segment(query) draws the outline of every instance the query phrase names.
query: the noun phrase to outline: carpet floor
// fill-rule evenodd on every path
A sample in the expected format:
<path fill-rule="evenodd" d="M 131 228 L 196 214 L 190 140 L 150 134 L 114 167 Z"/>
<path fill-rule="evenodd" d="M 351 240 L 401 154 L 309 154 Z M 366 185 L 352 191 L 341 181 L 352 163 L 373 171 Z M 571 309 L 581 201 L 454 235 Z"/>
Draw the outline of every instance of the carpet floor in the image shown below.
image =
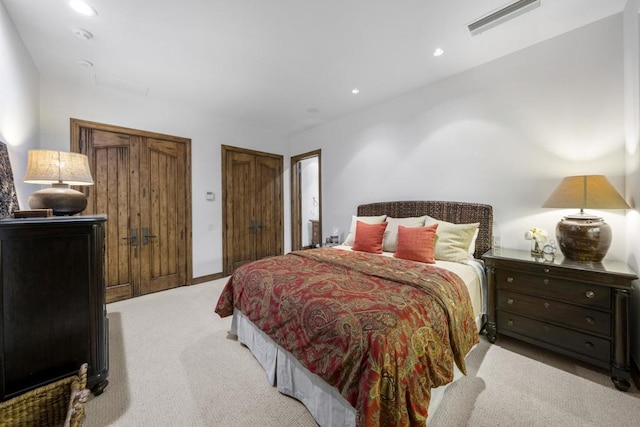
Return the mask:
<path fill-rule="evenodd" d="M 109 384 L 104 393 L 87 402 L 85 427 L 119 426 L 220 426 L 303 427 L 317 425 L 302 404 L 279 393 L 267 383 L 265 373 L 248 350 L 226 332 L 230 329 L 230 318 L 221 319 L 213 310 L 226 279 L 165 291 L 107 305 L 109 324 Z M 505 337 L 492 346 L 483 338 L 467 357 L 468 375 L 448 388 L 438 411 L 429 418 L 428 427 L 469 426 L 528 426 L 535 427 L 640 426 L 640 392 L 633 386 L 627 394 L 616 390 L 611 383 L 608 372 Z"/>

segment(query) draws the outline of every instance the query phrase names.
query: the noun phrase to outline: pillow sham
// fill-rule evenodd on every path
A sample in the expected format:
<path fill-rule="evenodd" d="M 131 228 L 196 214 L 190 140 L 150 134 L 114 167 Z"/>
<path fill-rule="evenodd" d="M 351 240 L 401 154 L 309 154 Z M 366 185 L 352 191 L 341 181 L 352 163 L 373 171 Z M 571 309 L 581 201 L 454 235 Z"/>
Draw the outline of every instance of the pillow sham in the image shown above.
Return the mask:
<path fill-rule="evenodd" d="M 398 226 L 411 227 L 423 227 L 427 216 L 423 216 L 421 217 L 397 218 L 387 217 L 385 221 L 388 223 L 387 229 L 384 236 L 383 243 L 383 251 L 388 252 L 395 252 L 398 234 Z"/>
<path fill-rule="evenodd" d="M 436 231 L 440 224 L 436 223 L 432 225 L 423 227 L 412 227 L 398 226 L 397 239 L 397 247 L 393 257 L 427 263 L 435 264 L 435 243 Z"/>
<path fill-rule="evenodd" d="M 387 226 L 386 222 L 371 224 L 366 223 L 361 221 L 357 221 L 356 227 L 355 240 L 352 249 L 356 251 L 361 251 L 379 254 L 382 254 L 383 237 Z"/>
<path fill-rule="evenodd" d="M 429 225 L 435 223 L 439 224 L 436 232 L 435 249 L 435 259 L 463 263 L 468 263 L 470 247 L 476 232 L 479 227 L 479 223 L 460 224 L 456 224 L 428 217 L 424 224 Z"/>
<path fill-rule="evenodd" d="M 479 228 L 477 228 L 475 232 L 469 247 L 468 250 L 469 256 L 470 254 L 470 259 L 473 259 L 475 251 L 476 248 L 475 248 L 478 235 L 479 235 Z"/>
<path fill-rule="evenodd" d="M 386 215 L 374 216 L 357 216 L 353 215 L 350 227 L 349 233 L 342 245 L 352 246 L 354 244 L 356 232 L 356 227 L 357 221 L 364 222 L 370 224 L 383 223 L 387 217 Z"/>

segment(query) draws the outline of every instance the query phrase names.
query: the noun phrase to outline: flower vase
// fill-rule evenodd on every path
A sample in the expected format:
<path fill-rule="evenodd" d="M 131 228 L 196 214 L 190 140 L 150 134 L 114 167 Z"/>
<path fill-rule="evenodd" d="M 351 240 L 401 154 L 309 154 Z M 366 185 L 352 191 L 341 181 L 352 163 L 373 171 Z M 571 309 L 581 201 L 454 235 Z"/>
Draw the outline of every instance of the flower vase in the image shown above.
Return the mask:
<path fill-rule="evenodd" d="M 531 242 L 531 254 L 535 256 L 539 256 L 543 254 L 542 249 L 539 242 L 535 239 L 532 239 Z"/>

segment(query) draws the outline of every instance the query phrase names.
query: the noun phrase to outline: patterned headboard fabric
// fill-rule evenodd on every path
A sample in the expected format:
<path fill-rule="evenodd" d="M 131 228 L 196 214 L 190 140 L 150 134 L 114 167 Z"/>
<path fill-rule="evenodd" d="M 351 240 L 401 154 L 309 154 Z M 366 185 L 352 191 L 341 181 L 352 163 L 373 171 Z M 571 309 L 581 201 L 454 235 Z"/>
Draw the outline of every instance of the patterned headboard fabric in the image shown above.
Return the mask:
<path fill-rule="evenodd" d="M 385 214 L 390 217 L 396 218 L 417 217 L 426 215 L 439 220 L 460 224 L 480 222 L 474 257 L 479 258 L 492 247 L 492 237 L 493 213 L 492 206 L 484 204 L 463 202 L 441 201 L 393 201 L 391 202 L 380 202 L 360 205 L 357 209 L 357 216 L 373 216 Z"/>

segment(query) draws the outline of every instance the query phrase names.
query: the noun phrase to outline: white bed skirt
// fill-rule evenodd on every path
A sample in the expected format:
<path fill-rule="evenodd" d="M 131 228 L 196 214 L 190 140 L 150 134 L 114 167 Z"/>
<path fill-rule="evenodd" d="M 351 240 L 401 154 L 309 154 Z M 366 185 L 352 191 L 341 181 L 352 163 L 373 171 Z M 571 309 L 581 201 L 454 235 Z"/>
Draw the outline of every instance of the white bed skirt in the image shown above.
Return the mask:
<path fill-rule="evenodd" d="M 231 332 L 237 336 L 239 341 L 247 346 L 266 372 L 269 383 L 282 393 L 298 400 L 304 404 L 318 424 L 323 427 L 346 427 L 355 426 L 356 411 L 340 393 L 333 387 L 301 365 L 293 355 L 279 346 L 257 327 L 243 314 L 239 310 L 234 310 Z M 432 389 L 429 411 L 430 416 L 435 413 L 444 395 L 444 391 L 448 385 Z M 454 382 L 463 375 L 454 363 Z"/>

